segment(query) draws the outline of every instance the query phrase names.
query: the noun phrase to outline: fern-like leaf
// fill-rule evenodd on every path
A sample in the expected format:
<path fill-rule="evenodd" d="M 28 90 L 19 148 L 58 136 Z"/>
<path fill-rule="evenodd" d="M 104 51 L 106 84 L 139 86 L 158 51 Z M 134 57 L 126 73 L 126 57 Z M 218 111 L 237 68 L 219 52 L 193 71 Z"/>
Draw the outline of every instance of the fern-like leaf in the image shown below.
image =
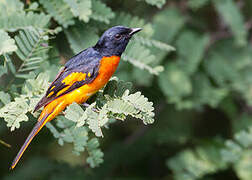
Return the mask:
<path fill-rule="evenodd" d="M 234 0 L 223 0 L 221 1 L 217 0 L 213 0 L 214 4 L 218 12 L 221 16 L 225 22 L 230 28 L 233 33 L 235 38 L 238 45 L 242 46 L 246 45 L 247 41 L 247 36 L 248 34 L 245 28 L 244 20 L 243 17 Z"/>
<path fill-rule="evenodd" d="M 9 94 L 2 91 L 0 91 L 0 102 L 5 105 L 9 103 L 10 101 L 10 95 Z M 0 106 L 1 108 L 1 103 Z"/>
<path fill-rule="evenodd" d="M 75 103 L 72 104 L 68 107 L 67 108 L 65 112 L 65 117 L 70 120 L 77 123 L 77 125 L 75 126 L 79 127 L 84 125 L 87 118 L 88 118 L 86 113 L 84 113 L 84 111 L 80 106 Z"/>
<path fill-rule="evenodd" d="M 186 150 L 182 152 L 181 152 L 171 159 L 167 161 L 167 166 L 173 171 L 174 175 L 174 179 L 179 180 L 196 180 L 202 178 L 204 175 L 214 173 L 219 170 L 223 169 L 227 166 L 224 162 L 220 161 L 221 155 L 220 150 L 222 146 L 221 146 L 220 142 L 215 142 L 213 141 L 211 145 L 211 143 L 207 144 L 207 143 L 201 146 L 195 148 L 195 150 Z"/>
<path fill-rule="evenodd" d="M 79 106 L 80 105 L 74 104 L 70 105 L 65 112 L 67 118 L 76 123 L 77 121 L 77 126 L 83 125 L 87 122 L 89 129 L 91 129 L 97 137 L 103 136 L 101 128 L 107 124 L 109 119 L 113 118 L 121 120 L 125 120 L 128 115 L 142 120 L 144 124 L 150 124 L 154 122 L 153 103 L 148 101 L 149 100 L 139 92 L 133 93 L 135 94 L 130 94 L 128 89 L 130 88 L 129 84 L 121 81 L 114 80 L 109 82 L 104 91 L 104 96 L 97 99 L 97 103 L 102 100 L 103 101 L 99 104 L 103 104 L 101 108 L 96 103 L 92 103 L 84 112 Z"/>
<path fill-rule="evenodd" d="M 92 0 L 92 13 L 91 18 L 98 21 L 105 22 L 107 24 L 111 21 L 109 20 L 115 17 L 115 13 L 112 12 L 111 8 L 110 8 L 105 4 L 102 2 L 98 0 Z"/>
<path fill-rule="evenodd" d="M 70 10 L 70 6 L 67 4 L 62 0 L 40 0 L 39 2 L 41 3 L 48 13 L 49 14 L 60 24 L 65 28 L 66 28 L 70 25 L 73 25 L 74 23 L 73 17 L 74 19 L 74 17 Z"/>
<path fill-rule="evenodd" d="M 4 66 L 0 65 L 0 77 L 8 72 L 7 66 Z"/>
<path fill-rule="evenodd" d="M 97 41 L 99 38 L 95 31 L 95 28 L 90 27 L 82 25 L 83 24 L 78 24 L 78 25 L 67 29 L 65 32 L 71 48 L 74 53 L 78 53 L 84 49 L 94 45 Z M 86 33 L 83 33 L 84 32 Z"/>
<path fill-rule="evenodd" d="M 15 44 L 15 40 L 11 38 L 10 37 L 6 32 L 0 29 L 0 55 L 4 54 L 5 53 L 12 53 L 12 52 L 17 50 L 17 46 Z"/>
<path fill-rule="evenodd" d="M 199 35 L 190 31 L 186 31 L 182 33 L 181 34 L 176 42 L 177 44 L 177 51 L 179 55 L 179 61 L 178 63 L 181 68 L 185 72 L 189 74 L 190 74 L 194 73 L 197 69 L 200 63 L 203 59 L 203 54 L 204 56 L 205 49 L 209 42 L 209 37 L 206 35 Z M 190 56 L 187 55 L 190 54 Z"/>
<path fill-rule="evenodd" d="M 209 3 L 211 1 L 209 0 L 189 0 L 188 5 L 188 6 L 194 10 L 196 10 L 203 7 Z"/>
<path fill-rule="evenodd" d="M 136 41 L 140 42 L 142 44 L 147 46 L 151 48 L 155 47 L 161 50 L 168 51 L 166 52 L 175 51 L 175 48 L 163 42 L 148 38 L 147 38 L 140 36 L 135 36 Z"/>
<path fill-rule="evenodd" d="M 145 0 L 146 2 L 147 3 L 151 5 L 154 5 L 158 7 L 159 8 L 161 8 L 166 2 L 166 0 Z"/>
<path fill-rule="evenodd" d="M 7 104 L 2 108 L 0 110 L 0 117 L 4 118 L 4 119 L 7 123 L 7 127 L 10 127 L 11 132 L 12 131 L 20 127 L 20 122 L 27 121 L 28 121 L 28 116 L 25 114 L 28 112 L 29 108 L 29 106 L 27 102 L 28 100 L 26 96 L 22 96 L 14 99 L 16 100 Z"/>
<path fill-rule="evenodd" d="M 242 130 L 236 133 L 235 132 L 234 139 L 232 140 L 227 140 L 225 143 L 225 148 L 221 149 L 222 161 L 229 164 L 229 165 L 233 165 L 234 169 L 236 172 L 239 178 L 242 179 L 248 180 L 252 178 L 251 170 L 252 164 L 250 160 L 252 156 L 251 152 L 252 140 L 252 128 L 251 126 L 246 130 Z"/>
<path fill-rule="evenodd" d="M 1 0 L 0 3 L 0 29 L 7 31 L 13 32 L 20 29 L 24 29 L 29 27 L 32 26 L 35 28 L 46 28 L 49 22 L 50 18 L 50 16 L 43 13 L 38 14 L 31 11 L 27 13 L 23 10 L 24 4 L 19 1 L 15 0 L 11 0 L 5 1 L 7 0 Z"/>
<path fill-rule="evenodd" d="M 89 140 L 87 144 L 87 149 L 89 156 L 86 161 L 89 163 L 92 168 L 99 166 L 103 161 L 103 157 L 104 155 L 99 148 L 99 142 L 97 138 L 93 138 Z"/>
<path fill-rule="evenodd" d="M 28 72 L 36 69 L 40 67 L 41 62 L 47 58 L 47 53 L 49 48 L 47 43 L 48 39 L 48 36 L 46 32 L 32 28 L 27 28 L 29 29 L 21 30 L 19 33 L 19 35 L 15 36 L 16 44 L 17 42 L 18 50 L 17 49 L 16 53 L 18 56 L 23 62 L 17 71 L 16 77 L 25 77 L 24 74 Z"/>
<path fill-rule="evenodd" d="M 15 98 L 14 101 L 9 102 L 9 100 L 7 99 L 3 99 L 3 102 L 6 103 L 5 106 L 0 109 L 0 117 L 4 118 L 4 119 L 7 123 L 7 127 L 10 127 L 11 132 L 12 131 L 20 127 L 20 123 L 24 121 L 28 121 L 28 118 L 27 113 L 30 112 L 31 114 L 36 104 L 39 100 L 40 99 L 39 97 L 43 95 L 45 91 L 48 86 L 48 79 L 49 79 L 48 75 L 42 73 L 35 79 L 31 79 L 27 80 L 22 90 L 24 94 L 20 95 L 20 96 Z"/>
<path fill-rule="evenodd" d="M 92 14 L 91 6 L 92 4 L 91 5 L 91 0 L 62 0 L 66 3 L 67 3 L 70 8 L 70 9 L 74 16 L 79 18 L 81 20 L 85 22 L 88 22 L 91 14 Z"/>
<path fill-rule="evenodd" d="M 147 70 L 152 74 L 157 75 L 161 72 L 163 71 L 163 66 L 158 66 L 152 67 L 151 64 L 152 63 L 155 61 L 155 56 L 152 54 L 151 54 L 150 50 L 146 48 L 139 43 L 135 42 L 131 42 L 128 46 L 125 52 L 122 56 L 122 59 L 129 62 L 133 65 L 141 69 L 143 69 Z"/>
<path fill-rule="evenodd" d="M 171 43 L 175 38 L 180 31 L 185 25 L 185 18 L 182 14 L 177 8 L 173 7 L 169 7 L 158 13 L 153 17 L 153 23 L 154 33 L 153 37 L 158 40 L 167 43 Z M 164 30 L 165 28 L 165 32 Z"/>

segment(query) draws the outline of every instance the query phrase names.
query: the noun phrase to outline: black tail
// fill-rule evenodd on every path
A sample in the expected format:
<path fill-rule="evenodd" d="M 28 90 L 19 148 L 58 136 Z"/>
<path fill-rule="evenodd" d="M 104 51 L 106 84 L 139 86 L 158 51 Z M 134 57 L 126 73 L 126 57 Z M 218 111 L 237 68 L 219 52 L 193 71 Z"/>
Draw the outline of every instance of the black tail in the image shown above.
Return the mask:
<path fill-rule="evenodd" d="M 47 115 L 43 117 L 40 121 L 38 121 L 32 130 L 22 146 L 18 153 L 13 161 L 11 166 L 10 169 L 14 169 L 16 165 L 20 159 L 26 149 L 32 140 L 35 136 L 41 129 L 45 124 L 46 122 L 46 120 L 49 115 L 48 113 Z"/>

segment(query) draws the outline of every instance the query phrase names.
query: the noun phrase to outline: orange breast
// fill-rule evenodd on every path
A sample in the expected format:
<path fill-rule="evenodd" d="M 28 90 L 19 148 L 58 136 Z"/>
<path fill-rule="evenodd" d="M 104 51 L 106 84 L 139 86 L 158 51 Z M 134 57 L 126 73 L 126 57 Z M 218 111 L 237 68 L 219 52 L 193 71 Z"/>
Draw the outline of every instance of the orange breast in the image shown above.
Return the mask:
<path fill-rule="evenodd" d="M 88 84 L 89 88 L 91 88 L 93 90 L 98 90 L 102 88 L 109 80 L 116 70 L 120 60 L 120 57 L 116 56 L 111 56 L 113 57 L 105 57 L 101 60 L 100 64 L 99 73 L 97 77 L 92 83 Z"/>
<path fill-rule="evenodd" d="M 65 97 L 69 104 L 70 104 L 73 102 L 82 103 L 84 102 L 91 96 L 104 86 L 109 80 L 116 70 L 118 65 L 120 61 L 120 57 L 116 56 L 111 56 L 113 57 L 104 57 L 100 62 L 99 73 L 95 80 L 92 83 L 88 84 L 85 85 L 77 89 L 70 93 L 65 95 Z"/>

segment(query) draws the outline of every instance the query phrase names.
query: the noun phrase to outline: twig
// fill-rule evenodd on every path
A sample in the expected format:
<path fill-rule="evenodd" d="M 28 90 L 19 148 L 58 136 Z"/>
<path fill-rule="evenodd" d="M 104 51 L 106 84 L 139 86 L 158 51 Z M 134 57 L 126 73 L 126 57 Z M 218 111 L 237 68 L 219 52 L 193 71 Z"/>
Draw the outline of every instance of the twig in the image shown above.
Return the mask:
<path fill-rule="evenodd" d="M 11 145 L 7 143 L 2 140 L 0 140 L 0 143 L 5 146 L 9 148 L 11 148 Z"/>

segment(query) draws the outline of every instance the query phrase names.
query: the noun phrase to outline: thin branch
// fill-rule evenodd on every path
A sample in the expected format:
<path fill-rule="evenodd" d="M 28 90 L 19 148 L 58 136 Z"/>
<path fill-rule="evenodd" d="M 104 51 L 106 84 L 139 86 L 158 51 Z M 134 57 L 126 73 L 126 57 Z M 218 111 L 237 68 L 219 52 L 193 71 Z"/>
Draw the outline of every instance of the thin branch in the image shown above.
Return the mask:
<path fill-rule="evenodd" d="M 0 139 L 0 144 L 1 144 L 9 148 L 11 148 L 11 145 L 7 143 Z"/>

